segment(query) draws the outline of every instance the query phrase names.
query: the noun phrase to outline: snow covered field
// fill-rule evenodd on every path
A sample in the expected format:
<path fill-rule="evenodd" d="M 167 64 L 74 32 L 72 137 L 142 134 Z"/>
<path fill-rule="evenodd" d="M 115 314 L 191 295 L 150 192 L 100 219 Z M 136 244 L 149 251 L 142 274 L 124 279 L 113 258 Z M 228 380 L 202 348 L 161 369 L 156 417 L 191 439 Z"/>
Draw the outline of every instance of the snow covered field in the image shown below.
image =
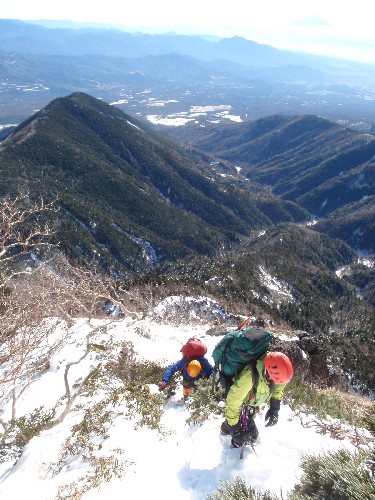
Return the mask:
<path fill-rule="evenodd" d="M 134 428 L 135 420 L 120 413 L 123 408 L 111 408 L 119 413 L 107 426 L 106 439 L 94 438 L 95 456 L 112 456 L 125 465 L 122 477 L 113 476 L 83 494 L 83 499 L 163 498 L 167 500 L 201 500 L 221 486 L 220 480 L 231 480 L 239 476 L 249 485 L 260 491 L 266 489 L 285 494 L 297 481 L 301 473 L 299 462 L 303 454 L 343 448 L 355 450 L 347 440 L 338 441 L 317 433 L 315 427 L 303 428 L 287 405 L 282 405 L 278 425 L 268 428 L 264 426 L 264 408 L 256 420 L 261 435 L 255 452 L 246 448 L 244 460 L 239 460 L 239 450 L 229 448 L 229 437 L 219 435 L 219 429 L 222 418 L 214 415 L 201 426 L 193 426 L 186 423 L 189 413 L 185 406 L 168 401 L 161 421 L 164 431 L 163 435 L 147 427 Z M 52 500 L 70 497 L 58 496 L 59 487 L 75 483 L 81 485 L 88 481 L 93 466 L 79 454 L 71 455 L 61 468 L 57 466 L 64 443 L 71 433 L 72 426 L 81 422 L 84 408 L 102 399 L 104 394 L 97 393 L 91 399 L 81 395 L 76 401 L 81 407 L 69 413 L 62 423 L 30 440 L 17 463 L 9 462 L 0 464 L 0 499 L 5 500 L 24 498 L 31 500 Z M 214 325 L 209 323 L 180 326 L 148 320 L 135 321 L 125 318 L 99 331 L 89 341 L 98 345 L 113 345 L 113 356 L 122 341 L 131 341 L 140 359 L 146 359 L 164 366 L 179 359 L 181 345 L 192 336 L 198 336 L 208 345 L 208 358 L 212 363 L 211 352 L 220 338 L 206 335 L 206 331 Z M 85 352 L 88 327 L 83 321 L 77 324 L 65 346 L 54 356 L 47 371 L 33 381 L 21 397 L 18 407 L 18 417 L 42 406 L 46 409 L 51 409 L 64 394 L 63 372 L 66 364 L 80 359 Z M 71 386 L 83 379 L 92 367 L 102 362 L 100 352 L 94 350 L 80 362 L 72 366 L 68 376 Z M 11 408 L 9 403 L 3 410 L 3 419 L 9 418 Z M 157 393 L 157 385 L 151 385 L 151 393 Z M 175 396 L 178 400 L 183 392 L 180 388 Z M 97 324 L 104 324 L 109 321 L 98 320 Z"/>

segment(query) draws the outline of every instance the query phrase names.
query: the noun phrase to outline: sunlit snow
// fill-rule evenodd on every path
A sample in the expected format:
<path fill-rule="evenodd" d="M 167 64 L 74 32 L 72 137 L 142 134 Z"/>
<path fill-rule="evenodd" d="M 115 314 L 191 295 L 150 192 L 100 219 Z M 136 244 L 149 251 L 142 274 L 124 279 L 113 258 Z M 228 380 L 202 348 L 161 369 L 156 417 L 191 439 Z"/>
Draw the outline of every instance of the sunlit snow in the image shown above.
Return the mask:
<path fill-rule="evenodd" d="M 125 465 L 123 477 L 112 477 L 84 494 L 83 500 L 138 498 L 162 498 L 166 500 L 201 500 L 221 486 L 220 480 L 233 480 L 238 476 L 257 490 L 270 489 L 277 494 L 286 494 L 297 481 L 301 473 L 299 462 L 305 453 L 346 448 L 355 451 L 347 439 L 339 441 L 316 432 L 316 427 L 304 428 L 288 406 L 282 403 L 279 422 L 276 426 L 267 428 L 264 424 L 265 407 L 257 418 L 260 437 L 255 454 L 249 447 L 242 461 L 239 457 L 239 450 L 230 448 L 228 438 L 219 434 L 222 417 L 213 415 L 200 426 L 187 425 L 189 414 L 186 407 L 174 401 L 165 401 L 165 410 L 161 422 L 165 431 L 164 435 L 145 427 L 134 429 L 134 420 L 123 415 L 124 407 L 109 408 L 118 414 L 112 423 L 108 425 L 107 438 L 95 441 L 95 455 L 99 457 L 114 456 Z M 71 411 L 61 424 L 30 440 L 17 463 L 9 462 L 0 465 L 0 498 L 6 500 L 25 498 L 29 500 L 54 500 L 60 487 L 77 481 L 80 486 L 86 484 L 92 471 L 90 464 L 80 454 L 72 456 L 62 468 L 58 469 L 59 454 L 74 425 L 81 421 L 83 408 L 100 401 L 103 395 L 97 392 L 92 398 L 80 397 L 75 411 Z M 125 341 L 132 342 L 139 358 L 157 362 L 164 366 L 180 359 L 180 348 L 187 339 L 194 335 L 202 339 L 208 347 L 207 357 L 212 363 L 211 352 L 221 337 L 210 336 L 205 332 L 215 324 L 204 312 L 214 307 L 217 315 L 222 313 L 215 303 L 204 297 L 198 298 L 193 321 L 178 326 L 162 319 L 169 312 L 178 310 L 181 305 L 181 298 L 171 297 L 157 305 L 150 318 L 135 320 L 127 316 L 123 320 L 114 322 L 97 332 L 89 341 L 112 350 L 115 360 L 116 346 Z M 18 416 L 29 413 L 43 405 L 47 409 L 52 408 L 64 394 L 63 372 L 67 363 L 79 360 L 85 350 L 88 327 L 83 320 L 78 322 L 62 348 L 54 355 L 46 372 L 33 380 L 22 396 L 18 410 Z M 73 367 L 68 377 L 72 386 L 88 374 L 91 368 L 103 362 L 100 352 L 94 351 Z M 10 416 L 10 404 L 2 409 L 3 419 Z M 185 298 L 191 307 L 195 306 L 193 298 Z M 179 386 L 175 399 L 180 399 L 182 392 Z M 151 392 L 157 393 L 157 385 L 150 385 Z M 105 320 L 96 320 L 95 324 L 105 326 Z M 160 316 L 157 323 L 153 317 Z"/>

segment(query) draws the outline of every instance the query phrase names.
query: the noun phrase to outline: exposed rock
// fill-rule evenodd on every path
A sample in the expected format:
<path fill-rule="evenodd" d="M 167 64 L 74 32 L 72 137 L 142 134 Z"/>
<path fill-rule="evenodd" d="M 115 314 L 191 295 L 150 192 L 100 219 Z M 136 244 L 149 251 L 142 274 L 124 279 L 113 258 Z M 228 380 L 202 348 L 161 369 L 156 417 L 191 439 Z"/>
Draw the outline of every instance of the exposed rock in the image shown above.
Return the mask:
<path fill-rule="evenodd" d="M 235 329 L 233 328 L 228 328 L 228 325 L 222 325 L 218 324 L 220 325 L 216 325 L 210 328 L 206 331 L 206 334 L 210 336 L 221 336 L 225 335 L 228 331 Z"/>
<path fill-rule="evenodd" d="M 300 345 L 301 349 L 309 354 L 318 354 L 320 349 L 319 342 L 314 338 L 309 336 L 305 336 L 300 339 Z"/>
<path fill-rule="evenodd" d="M 221 307 L 219 303 L 208 297 L 204 296 L 199 296 L 195 297 L 178 295 L 165 297 L 151 310 L 150 315 L 154 321 L 167 321 L 182 324 L 190 324 L 213 323 L 219 325 L 223 325 L 224 328 L 232 329 L 236 324 L 237 316 L 227 312 Z"/>
<path fill-rule="evenodd" d="M 278 337 L 275 336 L 270 346 L 270 351 L 278 351 L 282 352 L 288 356 L 292 363 L 294 371 L 294 377 L 304 380 L 309 380 L 310 376 L 310 365 L 308 357 L 300 348 L 297 341 L 292 341 L 282 340 Z"/>
<path fill-rule="evenodd" d="M 271 345 L 270 350 L 284 352 L 290 359 L 293 365 L 294 371 L 294 376 L 307 382 L 311 382 L 323 386 L 327 386 L 329 382 L 329 372 L 327 362 L 326 354 L 320 347 L 318 341 L 314 338 L 307 335 L 298 340 L 285 341 L 275 337 Z M 296 336 L 299 337 L 298 333 Z"/>
<path fill-rule="evenodd" d="M 309 336 L 309 333 L 303 330 L 294 330 L 293 333 L 296 336 L 301 340 L 304 337 Z"/>
<path fill-rule="evenodd" d="M 292 363 L 294 371 L 294 377 L 303 381 L 320 385 L 324 387 L 330 385 L 330 376 L 328 367 L 326 354 L 315 337 L 311 336 L 308 332 L 302 330 L 286 331 L 270 328 L 274 333 L 274 337 L 270 345 L 270 350 L 283 352 L 289 357 Z M 240 322 L 241 318 L 237 317 L 234 325 L 232 317 L 230 322 L 228 317 L 224 323 L 220 323 L 210 328 L 206 333 L 212 336 L 221 336 L 235 329 Z M 267 321 L 263 320 L 256 321 L 255 317 L 252 324 L 268 329 L 269 325 Z M 282 334 L 288 336 L 292 340 L 284 340 L 279 337 Z"/>

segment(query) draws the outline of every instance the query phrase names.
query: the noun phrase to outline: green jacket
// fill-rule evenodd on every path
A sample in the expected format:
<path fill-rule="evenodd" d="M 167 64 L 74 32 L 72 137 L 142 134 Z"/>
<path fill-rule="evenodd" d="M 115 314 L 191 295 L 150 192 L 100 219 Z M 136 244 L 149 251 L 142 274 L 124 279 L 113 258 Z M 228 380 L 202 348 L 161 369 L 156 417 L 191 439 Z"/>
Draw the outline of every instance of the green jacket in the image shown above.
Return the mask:
<path fill-rule="evenodd" d="M 271 399 L 281 400 L 283 396 L 285 385 L 273 384 L 273 391 L 271 397 L 271 385 L 265 380 L 264 365 L 264 361 L 266 354 L 257 361 L 256 368 L 259 375 L 259 381 L 256 390 L 255 398 L 252 390 L 253 386 L 253 374 L 251 364 L 243 369 L 236 380 L 230 388 L 226 400 L 226 418 L 229 425 L 234 425 L 238 423 L 240 416 L 241 407 L 243 403 L 252 406 L 259 406 Z"/>

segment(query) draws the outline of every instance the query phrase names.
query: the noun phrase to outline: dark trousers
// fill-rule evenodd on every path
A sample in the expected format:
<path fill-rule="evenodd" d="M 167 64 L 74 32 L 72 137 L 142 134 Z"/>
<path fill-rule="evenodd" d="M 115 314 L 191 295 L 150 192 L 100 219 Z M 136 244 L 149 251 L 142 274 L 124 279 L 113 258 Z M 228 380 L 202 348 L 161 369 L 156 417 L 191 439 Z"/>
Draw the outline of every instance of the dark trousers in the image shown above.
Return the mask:
<path fill-rule="evenodd" d="M 190 395 L 192 391 L 193 388 L 195 388 L 195 384 L 194 383 L 195 381 L 187 379 L 188 378 L 183 377 L 182 386 L 183 384 L 183 396 L 186 397 Z"/>

